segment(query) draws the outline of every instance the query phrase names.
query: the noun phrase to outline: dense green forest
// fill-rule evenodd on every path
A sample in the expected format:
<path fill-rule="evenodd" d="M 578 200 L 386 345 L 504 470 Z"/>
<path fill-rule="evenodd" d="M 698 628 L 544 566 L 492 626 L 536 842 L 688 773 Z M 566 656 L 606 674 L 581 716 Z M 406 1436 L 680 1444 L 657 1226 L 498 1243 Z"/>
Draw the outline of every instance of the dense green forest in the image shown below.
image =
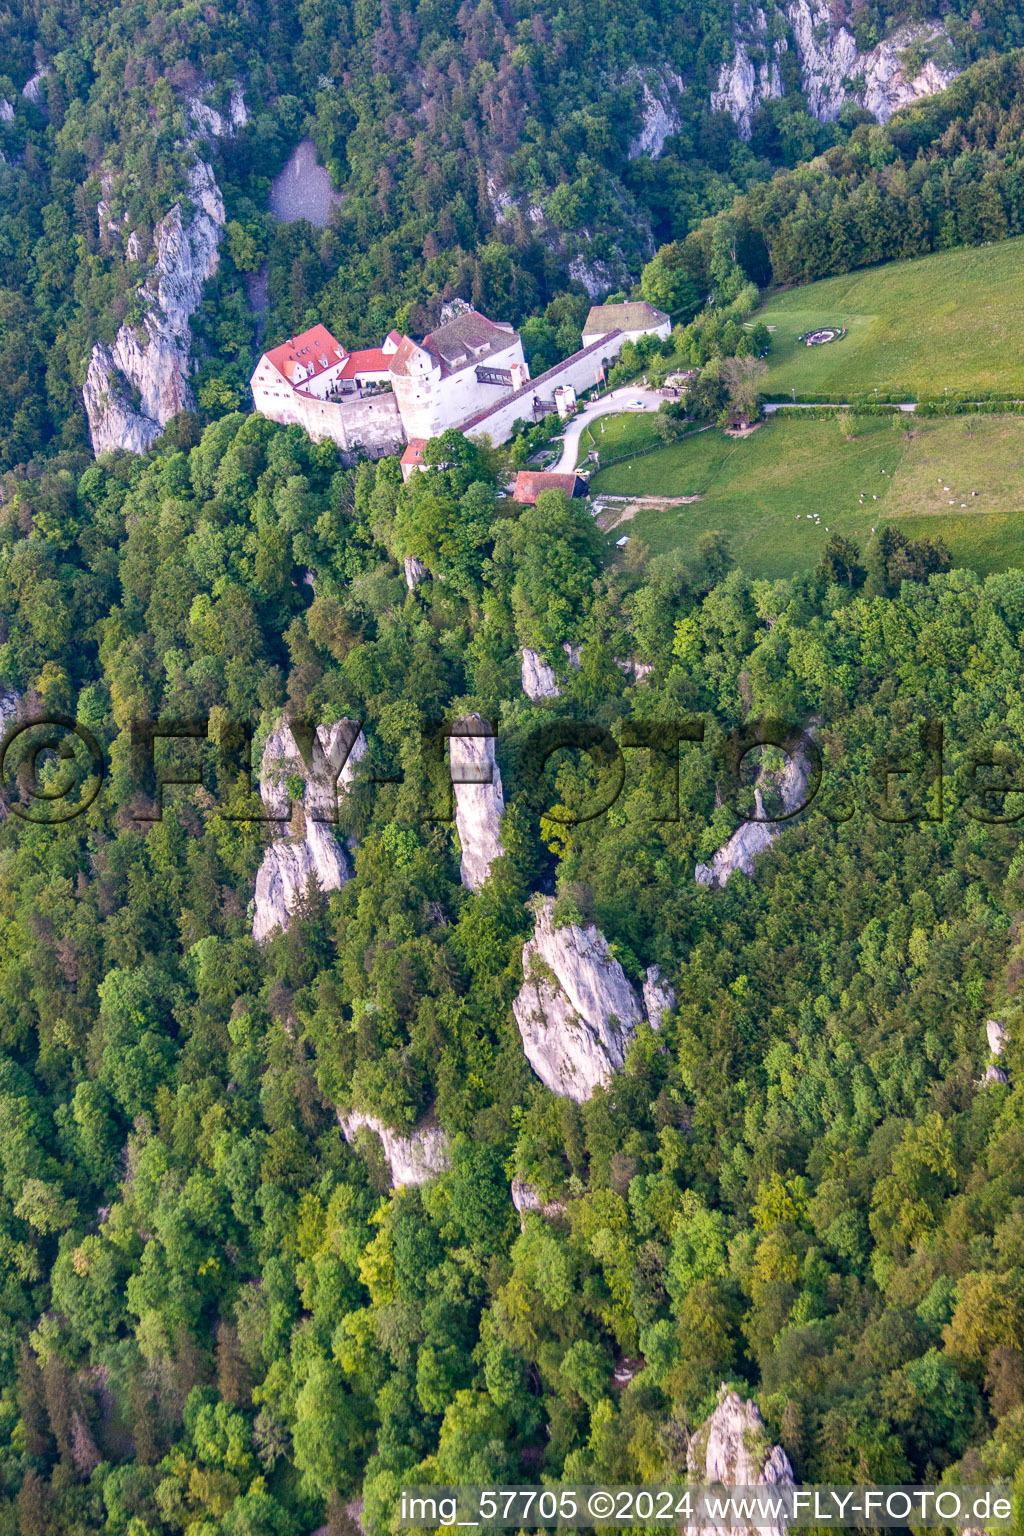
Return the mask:
<path fill-rule="evenodd" d="M 753 391 L 768 331 L 742 325 L 762 288 L 1024 230 L 1024 15 L 998 0 L 944 6 L 961 79 L 882 128 L 851 108 L 827 126 L 809 116 L 791 73 L 745 143 L 707 101 L 738 19 L 731 0 L 526 4 L 521 0 L 247 0 L 204 6 L 16 0 L 0 14 L 0 264 L 0 718 L 74 717 L 103 754 L 105 782 L 79 816 L 48 823 L 20 745 L 5 758 L 0 844 L 0 1536 L 353 1535 L 346 1504 L 361 1496 L 367 1536 L 386 1536 L 403 1482 L 677 1479 L 723 1379 L 755 1397 L 801 1481 L 896 1483 L 1024 1477 L 1024 726 L 1020 696 L 1024 574 L 954 570 L 942 544 L 891 529 L 863 549 L 834 538 L 817 570 L 787 581 L 751 581 L 711 529 L 690 562 L 602 536 L 586 505 L 549 492 L 525 509 L 502 494 L 526 441 L 504 454 L 448 433 L 406 486 L 396 460 L 356 464 L 248 411 L 247 380 L 261 339 L 323 320 L 350 345 L 376 343 L 391 325 L 419 333 L 456 294 L 519 326 L 535 370 L 575 348 L 590 299 L 569 265 L 578 256 L 680 321 L 664 358 L 702 368 L 690 411 L 709 420 Z M 187 186 L 198 100 L 223 112 L 240 87 L 249 122 L 203 145 L 226 203 L 220 267 L 193 322 L 197 404 L 148 455 L 91 459 L 80 395 L 91 347 L 139 317 L 150 233 Z M 554 896 L 557 923 L 596 924 L 634 983 L 657 963 L 678 1000 L 657 1031 L 639 1027 L 622 1072 L 584 1104 L 551 1094 L 531 1072 L 512 1013 L 536 892 Z M 369 750 L 341 815 L 354 877 L 327 897 L 312 885 L 288 928 L 257 947 L 250 898 L 268 836 L 239 744 L 252 729 L 252 762 L 282 716 L 363 722 Z M 731 751 L 766 719 L 811 728 L 825 766 L 819 795 L 745 878 L 708 890 L 693 877 L 737 827 Z M 472 710 L 497 721 L 506 850 L 480 891 L 465 890 L 425 728 Z M 537 727 L 562 721 L 611 732 L 680 721 L 704 736 L 680 747 L 678 815 L 663 761 L 629 749 L 623 790 L 607 814 L 580 820 L 603 787 L 589 757 L 562 752 L 537 796 L 526 772 Z M 405 1134 L 429 1116 L 449 1137 L 451 1169 L 421 1186 L 394 1191 L 374 1136 L 345 1141 L 337 1117 L 354 1108 Z M 275 223 L 266 210 L 271 179 L 308 133 L 346 198 L 327 229 Z M 169 745 L 184 778 L 153 821 L 132 727 L 161 718 L 208 734 Z M 631 155 L 648 67 L 680 73 L 679 126 L 659 159 Z M 862 49 L 931 7 L 858 0 L 846 16 Z M 523 646 L 559 664 L 560 697 L 531 704 L 520 685 Z M 985 1081 L 987 1018 L 1005 1027 L 1004 1081 Z M 41 787 L 58 802 L 69 760 L 41 751 Z M 549 1213 L 515 1211 L 511 1180 L 529 1182 Z M 655 358 L 654 343 L 625 351 L 620 376 Z M 411 556 L 428 574 L 409 592 L 402 568 Z M 141 232 L 134 260 L 114 230 Z"/>
<path fill-rule="evenodd" d="M 976 576 L 893 532 L 862 552 L 837 541 L 817 572 L 789 582 L 750 582 L 713 534 L 690 565 L 631 546 L 613 560 L 585 507 L 551 492 L 524 510 L 498 496 L 498 460 L 453 434 L 405 488 L 394 459 L 348 471 L 295 430 L 235 414 L 209 426 L 197 445 L 38 477 L 5 502 L 0 539 L 0 674 L 32 713 L 73 714 L 99 739 L 111 764 L 106 786 L 81 817 L 52 826 L 8 816 L 1 826 L 0 1070 L 3 1278 L 0 1529 L 24 1536 L 95 1531 L 115 1536 L 298 1536 L 324 1521 L 346 1530 L 344 1503 L 363 1490 L 367 1531 L 388 1531 L 400 1482 L 679 1478 L 687 1444 L 724 1378 L 753 1393 L 801 1479 L 846 1482 L 1011 1477 L 1024 1462 L 1024 1028 L 1019 776 L 1024 575 Z M 220 750 L 232 720 L 265 729 L 282 714 L 364 720 L 370 753 L 340 830 L 358 840 L 352 880 L 258 949 L 247 910 L 264 831 L 233 816 L 251 800 L 236 754 Z M 630 976 L 657 961 L 679 997 L 658 1035 L 641 1027 L 620 1076 L 580 1107 L 533 1077 L 511 1016 L 534 890 L 556 892 L 558 921 L 596 921 Z M 813 724 L 825 769 L 820 796 L 756 867 L 720 891 L 697 886 L 692 872 L 734 829 L 726 745 L 764 716 Z M 472 708 L 498 719 L 507 851 L 476 895 L 462 889 L 452 828 L 426 818 L 435 796 L 420 724 Z M 665 775 L 632 751 L 623 793 L 607 816 L 573 825 L 543 817 L 554 803 L 583 812 L 598 790 L 588 758 L 563 753 L 539 805 L 520 769 L 530 731 L 556 718 L 592 722 L 703 721 L 705 740 L 680 749 L 680 817 L 666 818 Z M 132 720 L 210 718 L 204 787 L 169 790 L 162 822 L 142 822 L 128 739 Z M 345 1144 L 335 1116 L 352 1104 L 401 1130 L 431 1110 L 452 1140 L 452 1171 L 421 1187 L 389 1193 L 381 1157 Z M 554 655 L 566 640 L 581 648 L 559 699 L 530 705 L 519 687 L 519 646 Z M 982 1085 L 987 1016 L 1006 1025 L 1008 1082 Z M 509 1194 L 516 1174 L 565 1211 L 516 1217 Z M 926 720 L 944 724 L 942 815 L 932 753 L 918 751 Z M 882 801 L 878 764 L 909 770 L 892 801 Z M 411 553 L 431 574 L 410 594 L 397 562 Z M 653 666 L 643 685 L 629 684 L 616 658 Z M 626 1387 L 611 1378 L 623 1357 L 642 1366 Z"/>
<path fill-rule="evenodd" d="M 186 188 L 197 99 L 225 111 L 233 87 L 242 89 L 250 120 L 242 131 L 199 146 L 213 163 L 229 217 L 219 273 L 193 326 L 203 420 L 244 407 L 259 331 L 282 336 L 322 319 L 350 345 L 375 345 L 387 328 L 425 330 L 445 298 L 457 294 L 508 320 L 549 325 L 563 351 L 576 345 L 583 287 L 568 271 L 574 257 L 615 286 L 630 287 L 658 245 L 676 241 L 756 187 L 766 201 L 738 218 L 759 236 L 739 252 L 749 277 L 768 280 L 761 235 L 769 242 L 775 279 L 813 275 L 944 242 L 990 238 L 1019 225 L 1020 196 L 1009 170 L 1019 133 L 1018 87 L 983 74 L 950 98 L 965 127 L 940 126 L 942 172 L 916 162 L 905 190 L 896 171 L 930 121 L 928 107 L 900 117 L 910 128 L 870 129 L 852 106 L 833 124 L 818 124 L 805 109 L 793 49 L 783 59 L 787 96 L 766 106 L 747 145 L 727 115 L 709 110 L 709 94 L 743 17 L 728 0 L 560 6 L 442 0 L 327 0 L 295 6 L 243 0 L 198 12 L 160 0 L 115 7 L 19 0 L 0 15 L 0 96 L 12 114 L 0 116 L 0 469 L 61 453 L 79 471 L 87 443 L 80 393 L 91 348 L 140 315 L 135 290 L 145 274 L 151 231 Z M 279 224 L 266 212 L 270 181 L 302 134 L 311 133 L 345 200 L 329 229 Z M 951 47 L 960 66 L 1024 44 L 1024 18 L 1018 5 L 960 0 L 944 8 Z M 645 70 L 674 70 L 685 86 L 677 105 L 678 128 L 658 160 L 629 153 L 641 119 Z M 888 0 L 858 0 L 843 16 L 863 48 L 920 8 Z M 791 197 L 773 173 L 819 154 Z M 819 220 L 841 229 L 807 239 L 803 183 Z M 251 283 L 265 263 L 269 299 L 262 314 L 251 304 Z M 934 174 L 953 180 L 954 202 L 932 196 Z M 773 235 L 774 225 L 797 200 L 798 226 Z M 139 232 L 140 252 L 126 260 L 121 230 Z M 834 183 L 856 206 L 833 215 Z M 907 217 L 891 220 L 890 188 Z M 991 94 L 989 116 L 970 114 Z"/>
<path fill-rule="evenodd" d="M 688 300 L 715 288 L 715 254 L 731 251 L 748 278 L 758 284 L 805 282 L 887 261 L 908 259 L 936 250 L 995 241 L 1024 232 L 1024 52 L 979 63 L 939 96 L 897 115 L 886 125 L 860 123 L 845 143 L 753 187 L 726 211 L 702 223 L 686 240 L 663 247 L 645 275 L 644 291 L 650 297 Z"/>

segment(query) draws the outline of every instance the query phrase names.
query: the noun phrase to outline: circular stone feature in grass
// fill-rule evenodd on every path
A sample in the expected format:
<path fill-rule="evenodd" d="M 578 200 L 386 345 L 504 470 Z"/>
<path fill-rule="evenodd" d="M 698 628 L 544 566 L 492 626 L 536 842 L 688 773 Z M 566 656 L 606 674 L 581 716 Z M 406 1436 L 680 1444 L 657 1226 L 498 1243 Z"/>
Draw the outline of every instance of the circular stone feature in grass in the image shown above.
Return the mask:
<path fill-rule="evenodd" d="M 797 339 L 808 346 L 824 345 L 844 338 L 847 333 L 846 327 L 838 328 L 825 327 L 804 334 Z"/>

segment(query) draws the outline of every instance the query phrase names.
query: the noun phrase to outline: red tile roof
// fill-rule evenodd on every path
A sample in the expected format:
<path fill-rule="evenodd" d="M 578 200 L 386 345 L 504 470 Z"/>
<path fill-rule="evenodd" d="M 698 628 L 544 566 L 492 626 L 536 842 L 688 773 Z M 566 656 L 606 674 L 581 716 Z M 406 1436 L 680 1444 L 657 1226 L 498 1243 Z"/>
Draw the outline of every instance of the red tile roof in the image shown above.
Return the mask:
<path fill-rule="evenodd" d="M 427 439 L 414 438 L 410 440 L 401 457 L 401 463 L 417 465 L 421 462 L 424 449 L 427 443 Z"/>
<path fill-rule="evenodd" d="M 345 356 L 344 350 L 324 325 L 318 324 L 310 329 L 269 351 L 266 356 L 273 365 L 290 383 L 294 383 L 299 364 L 306 370 L 306 378 L 315 377 L 336 364 Z"/>
<path fill-rule="evenodd" d="M 380 348 L 372 348 L 349 353 L 339 377 L 346 380 L 353 379 L 359 374 L 370 373 L 385 373 L 389 371 L 390 357 Z"/>
<path fill-rule="evenodd" d="M 519 470 L 513 492 L 513 500 L 524 505 L 534 505 L 539 494 L 548 490 L 562 490 L 568 497 L 584 494 L 587 488 L 587 482 L 574 472 L 562 473 Z"/>

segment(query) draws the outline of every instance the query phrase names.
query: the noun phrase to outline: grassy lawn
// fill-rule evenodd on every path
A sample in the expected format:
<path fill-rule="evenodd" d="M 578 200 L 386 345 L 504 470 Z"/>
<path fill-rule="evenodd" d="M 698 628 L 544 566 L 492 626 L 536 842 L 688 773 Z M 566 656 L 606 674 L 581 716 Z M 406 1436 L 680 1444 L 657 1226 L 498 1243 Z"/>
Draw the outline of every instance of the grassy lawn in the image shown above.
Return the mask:
<path fill-rule="evenodd" d="M 865 542 L 881 521 L 897 521 L 911 537 L 937 533 L 947 541 L 957 564 L 984 572 L 1024 564 L 1024 418 L 1008 416 L 909 420 L 912 436 L 893 429 L 888 420 L 860 418 L 853 441 L 844 440 L 835 420 L 770 419 L 747 439 L 731 440 L 715 429 L 599 472 L 591 481 L 592 493 L 626 496 L 702 496 L 694 505 L 639 510 L 625 530 L 643 539 L 654 552 L 677 547 L 692 555 L 702 533 L 712 528 L 727 534 L 736 561 L 752 575 L 776 577 L 814 566 L 831 531 Z"/>
<path fill-rule="evenodd" d="M 589 449 L 596 447 L 604 459 L 649 446 L 655 439 L 652 423 L 655 412 L 636 412 L 607 417 L 599 417 L 581 434 L 578 463 L 585 463 Z"/>
<path fill-rule="evenodd" d="M 776 393 L 789 389 L 841 399 L 873 390 L 939 395 L 945 390 L 997 390 L 1013 397 L 1024 397 L 1024 350 L 1020 343 L 1024 314 L 1024 241 L 1023 237 L 978 248 L 961 249 L 828 279 L 779 294 L 756 317 L 775 327 L 765 388 Z M 812 348 L 798 342 L 799 335 L 821 326 L 845 326 L 849 334 L 840 341 Z"/>

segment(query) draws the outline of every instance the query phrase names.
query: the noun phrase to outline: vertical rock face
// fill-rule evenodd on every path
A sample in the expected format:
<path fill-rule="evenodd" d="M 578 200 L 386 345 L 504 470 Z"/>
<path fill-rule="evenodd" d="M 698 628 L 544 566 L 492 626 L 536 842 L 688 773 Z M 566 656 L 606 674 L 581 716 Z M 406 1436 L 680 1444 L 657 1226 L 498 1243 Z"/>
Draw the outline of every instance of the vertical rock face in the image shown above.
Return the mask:
<path fill-rule="evenodd" d="M 123 323 L 111 348 L 97 343 L 90 359 L 83 396 L 95 455 L 118 448 L 145 452 L 179 411 L 194 406 L 190 383 L 190 321 L 201 300 L 203 286 L 216 269 L 225 216 L 223 202 L 209 163 L 197 158 L 190 173 L 189 192 L 193 210 L 186 217 L 177 203 L 159 224 L 154 235 L 155 264 L 138 294 L 145 310 L 141 328 Z"/>
<path fill-rule="evenodd" d="M 681 124 L 678 100 L 684 89 L 684 81 L 669 68 L 663 67 L 656 71 L 635 71 L 634 78 L 639 78 L 642 91 L 641 126 L 639 133 L 629 146 L 628 158 L 633 159 L 646 155 L 656 159 L 660 156 L 667 139 L 679 131 Z"/>
<path fill-rule="evenodd" d="M 810 113 L 823 123 L 835 120 L 847 101 L 858 104 L 884 123 L 900 108 L 944 89 L 960 71 L 929 58 L 919 68 L 906 62 L 907 51 L 921 48 L 948 51 L 947 34 L 938 22 L 906 23 L 868 52 L 860 52 L 853 34 L 844 26 L 834 26 L 826 0 L 789 0 L 785 10 L 799 62 L 802 87 Z M 765 12 L 757 8 L 736 40 L 734 58 L 722 67 L 711 101 L 712 109 L 729 111 L 742 138 L 749 139 L 755 114 L 767 101 L 781 97 L 784 91 L 779 62 L 789 45 L 786 37 L 770 38 Z"/>
<path fill-rule="evenodd" d="M 697 864 L 694 877 L 699 884 L 725 886 L 731 874 L 737 870 L 749 876 L 754 873 L 754 860 L 771 846 L 786 822 L 746 821 L 715 854 L 710 865 Z M 804 802 L 809 774 L 809 765 L 801 754 L 795 753 L 787 758 L 786 766 L 777 778 L 785 814 L 795 812 Z M 759 819 L 765 815 L 761 789 L 768 781 L 768 775 L 762 769 L 754 792 L 755 812 Z"/>
<path fill-rule="evenodd" d="M 1003 1055 L 1009 1036 L 1004 1026 L 996 1019 L 988 1019 L 986 1023 L 987 1042 L 993 1058 L 998 1058 Z M 992 1083 L 1009 1084 L 1009 1077 L 1006 1071 L 993 1060 L 988 1065 L 982 1081 L 987 1084 Z"/>
<path fill-rule="evenodd" d="M 345 792 L 354 779 L 356 767 L 366 752 L 367 744 L 359 723 L 348 719 L 342 719 L 328 726 L 320 724 L 311 734 L 304 753 L 291 722 L 285 720 L 274 729 L 266 740 L 261 761 L 260 795 L 271 816 L 282 820 L 288 816 L 290 805 L 289 780 L 303 779 L 303 807 L 309 820 L 332 823 L 336 817 L 338 796 Z"/>
<path fill-rule="evenodd" d="M 301 837 L 277 836 L 266 851 L 256 879 L 253 936 L 260 943 L 278 928 L 285 928 L 307 888 L 311 875 L 322 892 L 339 889 L 351 876 L 351 867 L 328 824 L 336 818 L 338 798 L 352 782 L 356 765 L 367 749 L 359 723 L 344 719 L 329 726 L 319 725 L 310 738 L 308 763 L 304 757 L 290 722 L 283 722 L 268 737 L 261 762 L 260 795 L 271 817 L 286 819 L 290 806 L 289 780 L 303 779 Z"/>
<path fill-rule="evenodd" d="M 521 654 L 521 678 L 524 691 L 532 701 L 559 697 L 561 692 L 554 669 L 545 661 L 537 651 L 524 647 Z M 567 641 L 562 646 L 570 668 L 574 671 L 579 671 L 581 663 L 581 648 Z"/>
<path fill-rule="evenodd" d="M 943 41 L 946 33 L 938 22 L 905 24 L 867 53 L 859 52 L 853 35 L 844 27 L 834 28 L 826 0 L 791 0 L 786 9 L 800 63 L 802 84 L 811 114 L 823 122 L 835 120 L 847 100 L 855 101 L 884 123 L 898 109 L 945 88 L 960 71 L 930 61 L 909 76 L 901 57 L 908 49 Z"/>
<path fill-rule="evenodd" d="M 768 45 L 768 25 L 764 11 L 758 7 L 751 15 L 748 37 L 737 37 L 733 59 L 721 67 L 717 90 L 711 94 L 711 108 L 716 111 L 727 111 L 733 118 L 741 138 L 750 139 L 755 114 L 769 100 L 779 98 L 785 93 L 777 58 L 787 47 L 786 39 L 777 39 Z M 756 65 L 751 57 L 751 50 L 765 56 Z"/>
<path fill-rule="evenodd" d="M 278 928 L 284 929 L 306 890 L 311 875 L 322 892 L 341 889 L 352 874 L 344 854 L 329 830 L 321 823 L 307 821 L 305 836 L 296 842 L 275 841 L 266 851 L 256 878 L 253 938 L 261 943 Z"/>
<path fill-rule="evenodd" d="M 560 693 L 554 671 L 537 652 L 529 648 L 524 648 L 522 652 L 521 667 L 521 674 L 523 690 L 532 701 L 558 697 Z"/>
<path fill-rule="evenodd" d="M 407 1137 L 403 1137 L 374 1117 L 356 1110 L 339 1116 L 339 1124 L 346 1141 L 353 1142 L 359 1129 L 365 1128 L 378 1135 L 390 1169 L 392 1186 L 420 1185 L 446 1171 L 450 1166 L 448 1135 L 436 1124 L 421 1123 Z"/>
<path fill-rule="evenodd" d="M 426 566 L 415 556 L 406 556 L 404 562 L 404 571 L 407 588 L 411 592 L 419 582 L 426 578 L 428 574 Z"/>
<path fill-rule="evenodd" d="M 754 1403 L 723 1386 L 719 1390 L 717 1407 L 692 1438 L 687 1453 L 688 1473 L 698 1482 L 747 1487 L 792 1486 L 793 1470 L 786 1452 L 780 1446 L 770 1446 L 761 1414 Z M 785 1536 L 785 1524 L 756 1527 L 764 1536 Z M 716 1527 L 687 1527 L 686 1536 L 700 1536 Z"/>
<path fill-rule="evenodd" d="M 990 1018 L 986 1023 L 986 1031 L 989 1048 L 994 1056 L 1002 1056 L 1009 1037 L 1005 1027 L 998 1021 Z"/>
<path fill-rule="evenodd" d="M 496 760 L 494 738 L 490 735 L 452 735 L 449 745 L 450 768 L 456 807 L 456 823 L 461 849 L 461 877 L 463 886 L 475 892 L 487 879 L 492 861 L 501 856 L 500 835 L 504 804 L 501 776 Z M 480 715 L 468 715 L 455 724 L 471 731 L 490 730 Z"/>
<path fill-rule="evenodd" d="M 648 968 L 642 990 L 645 1011 L 652 1028 L 658 1031 L 663 1015 L 674 1010 L 676 1003 L 675 991 L 663 978 L 659 967 L 655 965 Z"/>
<path fill-rule="evenodd" d="M 553 927 L 554 900 L 546 897 L 538 905 L 534 937 L 523 948 L 524 984 L 512 1007 L 528 1060 L 541 1081 L 553 1092 L 583 1102 L 623 1067 L 628 1044 L 642 1018 L 639 1000 L 620 963 L 610 953 L 606 939 L 593 925 Z"/>
<path fill-rule="evenodd" d="M 514 1207 L 521 1217 L 529 1211 L 536 1211 L 549 1220 L 564 1215 L 566 1208 L 565 1201 L 555 1200 L 545 1203 L 533 1185 L 515 1176 L 511 1182 L 511 1196 Z"/>

